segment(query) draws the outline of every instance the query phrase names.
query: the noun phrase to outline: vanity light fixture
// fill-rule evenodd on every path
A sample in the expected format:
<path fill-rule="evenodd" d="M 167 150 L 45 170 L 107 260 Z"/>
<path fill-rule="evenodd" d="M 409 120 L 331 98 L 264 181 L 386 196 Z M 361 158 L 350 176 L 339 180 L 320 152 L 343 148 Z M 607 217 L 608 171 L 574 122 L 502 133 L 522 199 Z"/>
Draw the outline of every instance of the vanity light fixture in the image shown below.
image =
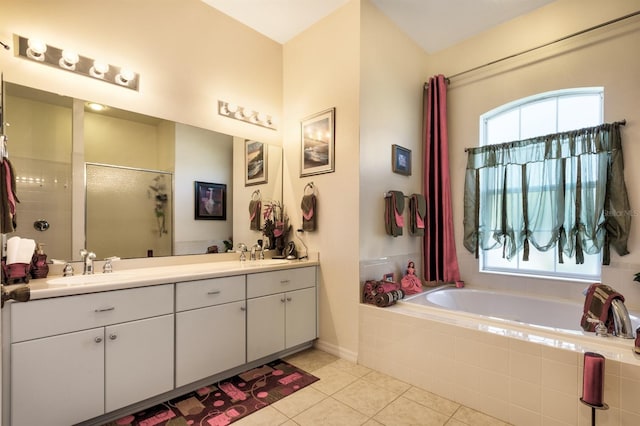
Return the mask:
<path fill-rule="evenodd" d="M 15 50 L 17 56 L 93 78 L 114 84 L 134 90 L 138 91 L 140 75 L 129 69 L 108 64 L 107 62 L 102 61 L 83 56 L 71 50 L 57 48 L 37 39 L 31 38 L 26 38 L 18 35 L 14 35 L 14 39 L 19 48 Z"/>
<path fill-rule="evenodd" d="M 274 130 L 276 129 L 271 116 L 263 113 L 258 112 L 250 108 L 239 106 L 236 104 L 220 100 L 218 102 L 218 113 L 223 116 Z"/>

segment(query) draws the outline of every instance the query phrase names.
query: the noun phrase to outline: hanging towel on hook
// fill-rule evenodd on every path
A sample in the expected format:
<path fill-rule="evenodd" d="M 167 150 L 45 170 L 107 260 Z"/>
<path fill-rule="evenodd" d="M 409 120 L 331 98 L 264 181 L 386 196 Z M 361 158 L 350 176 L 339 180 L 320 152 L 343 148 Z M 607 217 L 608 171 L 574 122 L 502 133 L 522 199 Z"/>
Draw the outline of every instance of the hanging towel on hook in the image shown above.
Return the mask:
<path fill-rule="evenodd" d="M 424 236 L 425 228 L 426 200 L 424 195 L 415 193 L 411 195 L 409 204 L 410 226 L 410 233 L 415 236 Z"/>
<path fill-rule="evenodd" d="M 302 219 L 302 229 L 305 231 L 316 231 L 317 220 L 316 199 L 315 193 L 308 195 L 304 195 L 302 199 L 301 205 L 303 221 Z"/>
<path fill-rule="evenodd" d="M 404 207 L 404 194 L 400 191 L 389 191 L 388 195 L 385 198 L 385 229 L 388 235 L 396 237 L 403 234 L 404 219 L 403 215 Z"/>
<path fill-rule="evenodd" d="M 261 200 L 251 200 L 249 204 L 250 228 L 250 230 L 258 231 L 261 230 Z"/>
<path fill-rule="evenodd" d="M 16 217 L 16 205 L 19 201 L 16 192 L 16 187 L 15 176 L 13 167 L 8 158 L 2 158 L 2 163 L 0 169 L 0 196 L 2 211 L 1 216 L 0 231 L 3 233 L 7 233 L 14 232 L 17 226 Z"/>

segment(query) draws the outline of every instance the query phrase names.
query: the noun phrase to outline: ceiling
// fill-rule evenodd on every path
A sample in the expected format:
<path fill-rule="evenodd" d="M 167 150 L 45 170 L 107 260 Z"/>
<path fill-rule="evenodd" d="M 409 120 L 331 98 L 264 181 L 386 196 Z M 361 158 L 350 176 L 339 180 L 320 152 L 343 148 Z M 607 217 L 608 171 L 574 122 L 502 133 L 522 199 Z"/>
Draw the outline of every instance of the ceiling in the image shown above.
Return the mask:
<path fill-rule="evenodd" d="M 370 0 L 391 20 L 428 53 L 433 53 L 454 45 L 483 31 L 550 3 L 555 0 Z M 201 0 L 205 3 L 232 17 L 268 37 L 283 44 L 351 0 Z"/>

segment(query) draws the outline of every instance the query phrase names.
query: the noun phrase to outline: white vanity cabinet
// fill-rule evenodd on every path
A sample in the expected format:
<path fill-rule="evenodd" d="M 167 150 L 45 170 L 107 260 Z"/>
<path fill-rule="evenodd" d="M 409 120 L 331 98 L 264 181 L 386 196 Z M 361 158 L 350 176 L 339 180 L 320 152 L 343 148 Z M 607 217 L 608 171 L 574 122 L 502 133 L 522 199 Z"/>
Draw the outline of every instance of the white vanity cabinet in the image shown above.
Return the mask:
<path fill-rule="evenodd" d="M 176 288 L 176 388 L 244 364 L 246 348 L 245 285 L 245 275 L 177 283 Z"/>
<path fill-rule="evenodd" d="M 140 401 L 174 388 L 174 319 L 173 284 L 147 287 L 37 300 L 11 306 L 11 424 L 15 426 L 43 424 L 52 425 L 70 425 Z"/>
<path fill-rule="evenodd" d="M 247 363 L 315 339 L 317 335 L 317 322 L 316 305 L 317 301 L 316 286 L 316 267 L 304 267 L 300 268 L 251 274 L 247 275 Z"/>

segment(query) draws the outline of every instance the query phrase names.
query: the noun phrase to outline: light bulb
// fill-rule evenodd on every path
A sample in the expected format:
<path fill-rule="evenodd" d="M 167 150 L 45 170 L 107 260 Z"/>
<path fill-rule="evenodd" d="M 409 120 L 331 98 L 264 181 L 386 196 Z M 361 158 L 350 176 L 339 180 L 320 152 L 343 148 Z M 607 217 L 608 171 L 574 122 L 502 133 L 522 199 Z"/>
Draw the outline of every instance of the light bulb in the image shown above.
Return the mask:
<path fill-rule="evenodd" d="M 134 72 L 130 70 L 125 68 L 121 68 L 120 72 L 117 76 L 116 78 L 116 82 L 122 85 L 128 85 L 135 77 L 136 76 Z"/>
<path fill-rule="evenodd" d="M 93 61 L 93 65 L 90 69 L 90 75 L 97 78 L 103 78 L 105 73 L 106 74 L 109 70 L 109 64 L 105 62 L 97 60 Z"/>
<path fill-rule="evenodd" d="M 43 41 L 36 39 L 28 39 L 28 47 L 26 52 L 28 57 L 35 60 L 42 61 L 44 60 L 44 54 L 47 49 L 47 45 Z"/>
<path fill-rule="evenodd" d="M 75 67 L 79 60 L 79 56 L 76 52 L 66 49 L 62 51 L 62 56 L 59 61 L 59 65 L 63 68 L 69 70 L 75 70 Z"/>

